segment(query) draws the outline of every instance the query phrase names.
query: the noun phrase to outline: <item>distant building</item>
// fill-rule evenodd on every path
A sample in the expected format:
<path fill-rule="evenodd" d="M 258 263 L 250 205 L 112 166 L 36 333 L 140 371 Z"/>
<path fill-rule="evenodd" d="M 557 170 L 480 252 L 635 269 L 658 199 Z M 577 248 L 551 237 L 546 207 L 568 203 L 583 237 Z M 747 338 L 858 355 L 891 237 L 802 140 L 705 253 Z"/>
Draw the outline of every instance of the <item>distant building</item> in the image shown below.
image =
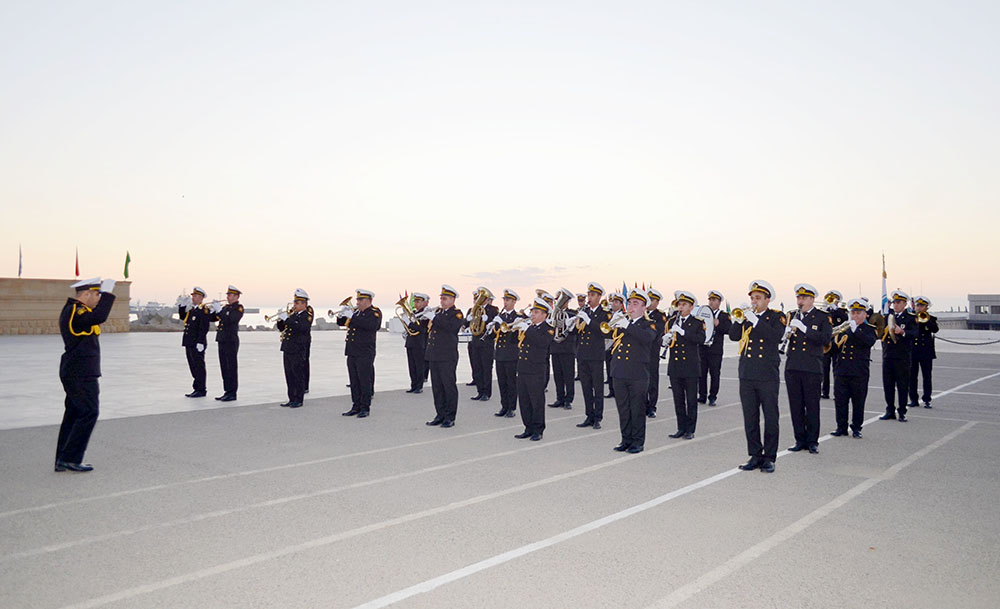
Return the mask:
<path fill-rule="evenodd" d="M 1000 294 L 968 294 L 969 303 L 968 324 L 968 329 L 985 330 L 1000 330 Z"/>

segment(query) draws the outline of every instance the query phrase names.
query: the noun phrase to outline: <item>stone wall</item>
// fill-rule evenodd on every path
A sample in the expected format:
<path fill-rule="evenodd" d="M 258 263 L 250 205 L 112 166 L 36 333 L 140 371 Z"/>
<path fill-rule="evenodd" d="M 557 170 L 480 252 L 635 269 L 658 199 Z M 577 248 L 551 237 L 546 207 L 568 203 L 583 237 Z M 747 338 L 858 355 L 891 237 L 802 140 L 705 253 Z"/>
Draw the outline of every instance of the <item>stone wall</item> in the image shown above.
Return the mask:
<path fill-rule="evenodd" d="M 69 287 L 78 280 L 0 278 L 0 335 L 51 334 L 59 334 L 58 319 L 62 308 L 68 298 L 74 296 L 74 291 Z M 129 332 L 129 307 L 130 281 L 121 281 L 116 284 L 114 291 L 116 299 L 108 320 L 101 326 L 102 332 Z"/>

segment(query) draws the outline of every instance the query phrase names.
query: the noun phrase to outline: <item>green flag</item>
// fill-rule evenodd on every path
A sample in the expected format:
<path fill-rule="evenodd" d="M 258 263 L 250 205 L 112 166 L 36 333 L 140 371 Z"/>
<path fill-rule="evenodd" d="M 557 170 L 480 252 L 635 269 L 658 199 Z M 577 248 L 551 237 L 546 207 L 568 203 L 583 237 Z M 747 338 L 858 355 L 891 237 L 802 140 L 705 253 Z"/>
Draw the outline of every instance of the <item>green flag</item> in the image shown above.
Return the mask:
<path fill-rule="evenodd" d="M 128 251 L 127 251 L 125 260 L 124 269 L 124 278 L 127 279 L 129 278 L 129 273 L 130 255 Z"/>

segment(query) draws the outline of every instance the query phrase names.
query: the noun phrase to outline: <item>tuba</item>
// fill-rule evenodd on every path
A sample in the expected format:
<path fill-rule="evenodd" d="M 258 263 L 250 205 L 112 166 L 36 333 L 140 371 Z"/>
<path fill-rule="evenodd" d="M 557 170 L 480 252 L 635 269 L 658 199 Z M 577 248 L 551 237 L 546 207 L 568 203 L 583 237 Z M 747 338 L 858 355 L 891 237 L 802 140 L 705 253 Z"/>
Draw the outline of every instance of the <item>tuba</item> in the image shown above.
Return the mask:
<path fill-rule="evenodd" d="M 415 312 L 410 309 L 405 297 L 401 297 L 395 304 L 395 314 L 404 324 L 404 329 L 408 335 L 413 336 L 420 334 L 419 330 L 415 331 L 410 329 L 409 325 L 416 322 L 417 318 Z"/>
<path fill-rule="evenodd" d="M 471 334 L 477 337 L 482 336 L 485 332 L 486 321 L 482 319 L 485 314 L 485 307 L 486 303 L 494 298 L 493 294 L 486 288 L 482 288 L 477 294 L 472 308 L 470 312 L 469 327 Z"/>
<path fill-rule="evenodd" d="M 569 301 L 576 296 L 564 288 L 560 288 L 548 320 L 553 327 L 555 332 L 553 340 L 558 344 L 566 340 L 568 331 L 567 324 L 568 315 L 564 307 Z"/>

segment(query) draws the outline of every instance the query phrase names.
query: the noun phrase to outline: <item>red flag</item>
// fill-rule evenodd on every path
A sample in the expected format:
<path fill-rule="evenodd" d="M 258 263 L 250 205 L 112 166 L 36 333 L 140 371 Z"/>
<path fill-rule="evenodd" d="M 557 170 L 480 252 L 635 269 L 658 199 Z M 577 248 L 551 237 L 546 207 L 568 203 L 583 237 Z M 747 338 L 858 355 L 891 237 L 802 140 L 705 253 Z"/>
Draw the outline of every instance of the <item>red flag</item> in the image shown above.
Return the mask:
<path fill-rule="evenodd" d="M 76 248 L 75 270 L 75 276 L 78 277 L 80 276 L 79 263 L 78 248 Z"/>

